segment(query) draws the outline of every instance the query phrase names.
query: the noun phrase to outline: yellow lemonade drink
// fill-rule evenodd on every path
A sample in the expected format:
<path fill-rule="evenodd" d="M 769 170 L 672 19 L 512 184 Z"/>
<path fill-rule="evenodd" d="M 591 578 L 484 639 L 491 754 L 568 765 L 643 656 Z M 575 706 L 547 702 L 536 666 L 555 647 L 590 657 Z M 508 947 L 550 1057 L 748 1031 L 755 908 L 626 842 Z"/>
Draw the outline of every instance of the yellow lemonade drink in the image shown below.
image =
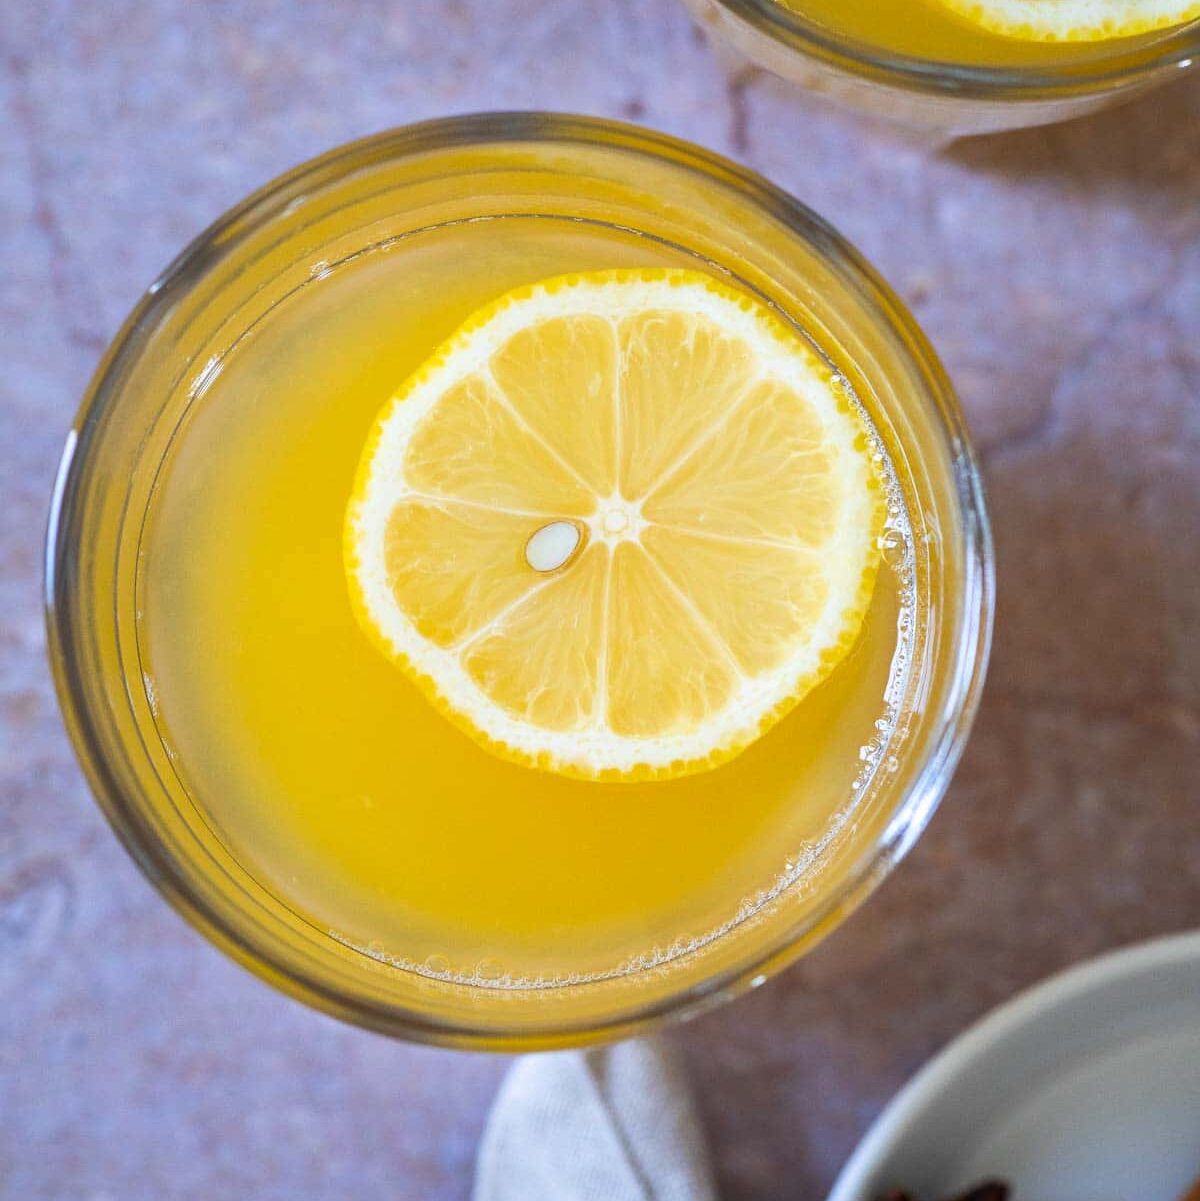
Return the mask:
<path fill-rule="evenodd" d="M 580 977 L 659 957 L 726 924 L 759 893 L 800 874 L 853 798 L 866 761 L 887 746 L 912 638 L 913 603 L 904 575 L 910 529 L 897 488 L 887 537 L 892 543 L 853 652 L 777 726 L 727 764 L 676 779 L 599 783 L 512 763 L 473 741 L 372 645 L 354 617 L 342 563 L 342 521 L 364 443 L 381 407 L 447 334 L 497 294 L 553 275 L 618 267 L 680 267 L 684 257 L 612 227 L 502 217 L 432 231 L 330 269 L 227 357 L 179 436 L 156 491 L 144 542 L 141 643 L 160 732 L 187 786 L 243 861 L 319 924 L 387 959 L 465 978 Z M 547 519 L 517 517 L 517 551 Z"/>
<path fill-rule="evenodd" d="M 97 792 L 121 834 L 169 897 L 225 947 L 273 981 L 341 1015 L 414 1037 L 486 1046 L 544 1045 L 619 1029 L 758 978 L 831 928 L 913 841 L 945 787 L 977 698 L 990 615 L 989 549 L 976 478 L 937 365 L 881 287 L 827 229 L 767 185 L 679 143 L 600 122 L 516 116 L 433 123 L 332 154 L 275 185 L 193 247 L 135 316 L 97 383 L 67 454 L 51 531 L 51 634 L 67 719 Z M 608 305 L 622 399 L 587 416 L 607 368 L 591 369 L 596 306 Z M 520 421 L 478 404 L 484 366 Z M 585 465 L 590 444 L 608 446 L 610 477 Z M 376 528 L 370 507 L 407 472 Z M 506 320 L 523 334 L 477 352 Z M 374 592 L 369 560 L 378 539 L 381 587 Z M 541 419 L 527 407 L 537 390 L 550 399 Z M 585 324 L 559 337 L 570 305 Z M 686 426 L 695 411 L 724 438 Z"/>
<path fill-rule="evenodd" d="M 1044 40 L 1001 34 L 956 13 L 940 0 L 777 0 L 782 6 L 810 20 L 837 37 L 846 38 L 896 54 L 963 65 L 1000 68 L 1021 68 L 1085 66 L 1118 56 L 1139 52 L 1152 52 L 1154 45 L 1178 32 L 1182 23 L 1144 34 L 1087 41 Z"/>

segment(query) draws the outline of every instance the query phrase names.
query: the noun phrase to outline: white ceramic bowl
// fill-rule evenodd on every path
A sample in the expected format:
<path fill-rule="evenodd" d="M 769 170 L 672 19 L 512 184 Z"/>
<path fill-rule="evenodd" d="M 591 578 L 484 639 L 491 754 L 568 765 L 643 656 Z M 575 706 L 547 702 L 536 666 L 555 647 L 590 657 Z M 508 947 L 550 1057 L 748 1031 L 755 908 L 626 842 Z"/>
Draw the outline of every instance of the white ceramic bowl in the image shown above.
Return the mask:
<path fill-rule="evenodd" d="M 901 1188 L 929 1201 L 952 1196 L 984 1178 L 1004 1178 L 1014 1185 L 1013 1201 L 1177 1201 L 1200 1173 L 1200 932 L 1153 941 L 1110 954 L 1058 975 L 997 1009 L 932 1060 L 885 1109 L 841 1172 L 828 1201 L 868 1201 L 889 1188 Z"/>

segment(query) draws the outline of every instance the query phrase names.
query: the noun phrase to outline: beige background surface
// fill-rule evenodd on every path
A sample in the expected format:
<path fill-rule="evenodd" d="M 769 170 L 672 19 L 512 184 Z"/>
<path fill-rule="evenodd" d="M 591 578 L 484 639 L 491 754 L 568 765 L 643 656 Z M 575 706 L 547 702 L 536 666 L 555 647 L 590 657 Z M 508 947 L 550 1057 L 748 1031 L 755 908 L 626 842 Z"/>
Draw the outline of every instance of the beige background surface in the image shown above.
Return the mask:
<path fill-rule="evenodd" d="M 1051 970 L 1128 941 L 1200 923 L 1200 79 L 1186 79 L 1115 114 L 930 152 L 820 107 L 762 75 L 725 68 L 673 0 L 392 0 L 372 3 L 0 2 L 0 1197 L 19 1198 L 463 1199 L 468 1193 L 475 1141 L 505 1061 L 410 1048 L 341 1026 L 278 996 L 222 958 L 167 909 L 122 853 L 88 796 L 62 732 L 46 671 L 38 594 L 40 541 L 56 454 L 90 371 L 127 309 L 182 244 L 254 185 L 332 144 L 414 118 L 487 108 L 546 107 L 626 117 L 702 142 L 764 172 L 831 219 L 876 262 L 913 307 L 955 378 L 984 456 L 997 534 L 1000 595 L 994 668 L 977 732 L 950 796 L 918 849 L 864 910 L 812 957 L 751 997 L 679 1030 L 731 1201 L 819 1196 L 880 1106 L 925 1058 L 988 1008 Z"/>

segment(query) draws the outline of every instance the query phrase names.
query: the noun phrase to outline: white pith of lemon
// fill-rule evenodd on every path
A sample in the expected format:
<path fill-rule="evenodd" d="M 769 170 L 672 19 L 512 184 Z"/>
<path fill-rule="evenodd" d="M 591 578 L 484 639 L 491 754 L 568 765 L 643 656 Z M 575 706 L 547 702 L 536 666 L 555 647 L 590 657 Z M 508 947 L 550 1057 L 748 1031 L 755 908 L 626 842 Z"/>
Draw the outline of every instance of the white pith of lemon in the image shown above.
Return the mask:
<path fill-rule="evenodd" d="M 837 665 L 859 632 L 874 583 L 884 502 L 863 420 L 824 363 L 764 305 L 698 271 L 632 269 L 561 277 L 513 291 L 478 312 L 432 355 L 385 407 L 367 441 L 347 516 L 345 547 L 351 595 L 362 626 L 448 716 L 491 750 L 527 765 L 587 778 L 634 779 L 675 776 L 724 762 L 755 740 Z"/>
<path fill-rule="evenodd" d="M 1088 42 L 1140 35 L 1166 29 L 1200 17 L 1200 3 L 1195 0 L 937 0 L 944 6 L 963 18 L 992 32 L 1011 37 L 1037 41 Z"/>

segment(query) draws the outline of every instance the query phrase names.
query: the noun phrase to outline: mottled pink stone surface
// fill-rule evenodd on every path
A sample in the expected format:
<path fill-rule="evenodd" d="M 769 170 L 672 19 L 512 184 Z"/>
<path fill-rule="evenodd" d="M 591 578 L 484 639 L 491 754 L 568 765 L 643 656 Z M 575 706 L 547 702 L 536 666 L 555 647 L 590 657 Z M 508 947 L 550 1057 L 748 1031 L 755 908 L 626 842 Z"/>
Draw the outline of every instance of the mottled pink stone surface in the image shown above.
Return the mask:
<path fill-rule="evenodd" d="M 258 183 L 335 143 L 413 119 L 478 109 L 541 107 L 627 117 L 704 143 L 761 170 L 836 222 L 910 302 L 955 379 L 983 454 L 996 529 L 1000 586 L 996 654 L 979 726 L 953 788 L 922 844 L 867 907 L 810 958 L 749 998 L 679 1029 L 730 1201 L 819 1197 L 875 1113 L 921 1062 L 985 1010 L 1047 973 L 1104 949 L 1200 922 L 1200 79 L 1190 77 L 1107 116 L 930 151 L 818 105 L 764 76 L 724 66 L 673 0 L 399 0 L 386 3 L 0 0 L 0 1196 L 21 1199 L 463 1200 L 469 1190 L 476 1139 L 505 1060 L 411 1048 L 340 1025 L 283 998 L 224 959 L 168 909 L 121 851 L 87 793 L 61 727 L 44 661 L 38 557 L 49 489 L 61 440 L 96 359 L 139 293 L 188 238 Z"/>

